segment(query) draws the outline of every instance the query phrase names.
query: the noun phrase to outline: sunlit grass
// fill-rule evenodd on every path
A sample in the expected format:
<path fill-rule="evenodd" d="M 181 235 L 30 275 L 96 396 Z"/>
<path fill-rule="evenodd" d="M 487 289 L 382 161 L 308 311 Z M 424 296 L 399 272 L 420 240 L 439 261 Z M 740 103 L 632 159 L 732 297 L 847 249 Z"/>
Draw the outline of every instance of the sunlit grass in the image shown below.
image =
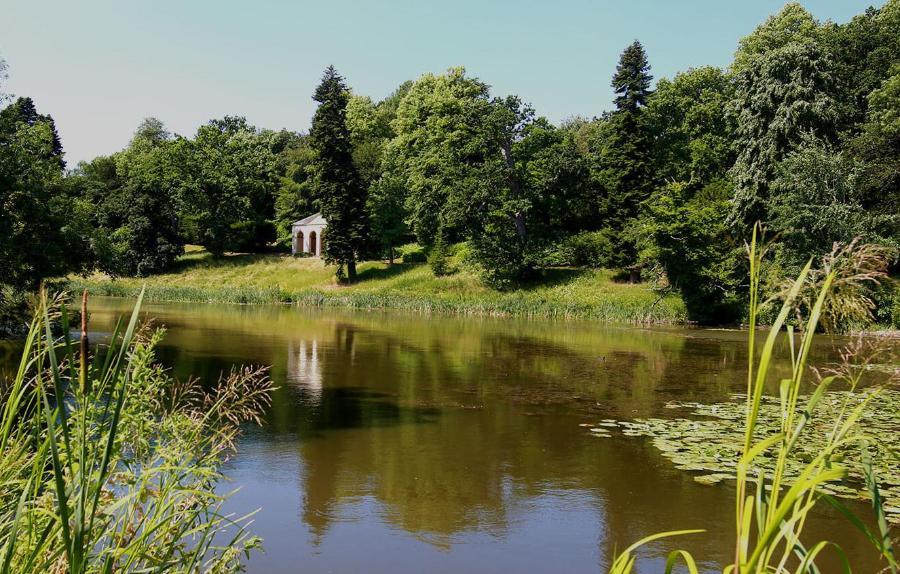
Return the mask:
<path fill-rule="evenodd" d="M 216 259 L 204 252 L 193 250 L 185 255 L 175 271 L 146 278 L 123 278 L 114 280 L 101 274 L 71 280 L 68 287 L 73 290 L 87 289 L 93 294 L 129 297 L 135 295 L 145 283 L 147 300 L 164 301 L 246 303 L 294 303 L 303 305 L 360 308 L 393 308 L 416 311 L 479 315 L 582 318 L 619 322 L 679 323 L 686 320 L 686 311 L 679 296 L 671 294 L 661 297 L 647 285 L 616 282 L 612 270 L 553 269 L 526 285 L 510 291 L 497 291 L 485 286 L 475 273 L 464 269 L 448 276 L 436 277 L 426 264 L 363 262 L 358 266 L 359 282 L 348 286 L 337 285 L 334 280 L 334 269 L 315 258 L 297 258 L 285 255 L 234 255 Z"/>

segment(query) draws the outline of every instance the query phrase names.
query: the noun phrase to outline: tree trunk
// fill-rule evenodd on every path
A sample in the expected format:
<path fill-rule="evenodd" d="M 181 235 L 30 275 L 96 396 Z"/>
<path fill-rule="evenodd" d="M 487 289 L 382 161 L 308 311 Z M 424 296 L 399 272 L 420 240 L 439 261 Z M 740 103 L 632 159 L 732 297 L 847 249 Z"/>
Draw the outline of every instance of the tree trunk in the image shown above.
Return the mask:
<path fill-rule="evenodd" d="M 513 196 L 517 199 L 522 198 L 522 191 L 518 181 L 515 179 L 515 164 L 513 156 L 512 158 L 511 142 L 506 140 L 501 143 L 501 152 L 507 168 L 506 178 L 508 186 Z M 512 217 L 513 219 L 517 234 L 521 242 L 524 243 L 526 239 L 526 229 L 525 214 L 518 210 Z"/>
<path fill-rule="evenodd" d="M 517 234 L 518 234 L 520 240 L 524 243 L 526 236 L 525 217 L 522 212 L 516 212 L 513 217 Z"/>
<path fill-rule="evenodd" d="M 389 246 L 389 264 L 392 265 L 394 264 L 394 249 L 392 244 L 390 245 Z"/>
<path fill-rule="evenodd" d="M 348 282 L 352 283 L 356 281 L 357 276 L 356 269 L 356 264 L 355 259 L 350 258 L 347 262 L 347 272 Z"/>

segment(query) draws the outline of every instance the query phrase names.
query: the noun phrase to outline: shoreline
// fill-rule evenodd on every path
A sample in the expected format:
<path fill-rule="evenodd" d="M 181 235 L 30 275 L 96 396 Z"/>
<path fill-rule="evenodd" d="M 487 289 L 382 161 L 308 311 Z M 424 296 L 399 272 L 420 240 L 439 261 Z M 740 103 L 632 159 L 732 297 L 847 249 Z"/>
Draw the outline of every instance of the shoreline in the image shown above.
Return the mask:
<path fill-rule="evenodd" d="M 639 325 L 644 324 L 689 326 L 681 299 L 673 295 L 662 297 L 655 295 L 653 300 L 644 305 L 611 296 L 592 304 L 548 299 L 521 291 L 505 292 L 493 292 L 488 296 L 403 292 L 399 290 L 389 290 L 385 292 L 353 291 L 353 287 L 336 287 L 332 289 L 307 288 L 287 291 L 279 286 L 267 287 L 240 286 L 204 287 L 155 283 L 151 277 L 147 282 L 134 279 L 115 280 L 73 278 L 60 283 L 61 287 L 72 292 L 87 290 L 90 295 L 135 298 L 146 283 L 145 302 L 211 303 L 251 305 L 274 304 L 319 308 L 338 308 L 362 310 L 397 310 L 417 313 L 480 317 L 494 317 L 575 320 L 594 320 L 611 323 Z"/>

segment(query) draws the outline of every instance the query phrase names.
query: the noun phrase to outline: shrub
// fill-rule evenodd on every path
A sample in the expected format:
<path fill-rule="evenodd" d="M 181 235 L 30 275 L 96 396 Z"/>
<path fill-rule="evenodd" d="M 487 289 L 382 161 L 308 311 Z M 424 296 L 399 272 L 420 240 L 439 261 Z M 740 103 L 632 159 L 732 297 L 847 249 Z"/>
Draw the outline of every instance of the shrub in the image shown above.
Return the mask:
<path fill-rule="evenodd" d="M 411 243 L 400 247 L 397 250 L 403 263 L 423 263 L 427 262 L 427 256 L 422 247 L 415 243 Z"/>
<path fill-rule="evenodd" d="M 612 240 L 613 231 L 609 228 L 599 231 L 583 232 L 567 237 L 560 241 L 558 245 L 547 251 L 542 260 L 542 264 L 548 266 L 570 266 L 596 268 L 609 267 L 613 261 L 614 244 Z"/>
<path fill-rule="evenodd" d="M 454 271 L 450 261 L 451 253 L 451 248 L 440 235 L 429 253 L 427 261 L 435 276 L 445 276 L 453 273 Z"/>
<path fill-rule="evenodd" d="M 741 248 L 724 223 L 730 205 L 727 198 L 730 187 L 722 182 L 713 182 L 698 190 L 677 181 L 660 190 L 644 203 L 642 216 L 634 222 L 629 232 L 635 239 L 641 264 L 650 269 L 657 267 L 664 272 L 670 286 L 681 293 L 692 320 L 707 323 L 718 323 L 732 321 L 738 317 L 740 256 Z"/>

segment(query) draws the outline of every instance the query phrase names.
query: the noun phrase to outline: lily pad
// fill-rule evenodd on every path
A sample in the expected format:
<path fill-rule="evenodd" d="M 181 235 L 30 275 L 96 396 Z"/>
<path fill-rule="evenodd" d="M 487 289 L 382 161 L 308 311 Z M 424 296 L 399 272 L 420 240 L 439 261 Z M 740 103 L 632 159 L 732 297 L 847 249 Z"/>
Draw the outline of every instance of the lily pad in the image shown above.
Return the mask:
<path fill-rule="evenodd" d="M 697 482 L 712 485 L 734 476 L 730 471 L 735 469 L 743 448 L 744 434 L 745 399 L 743 395 L 733 395 L 734 402 L 707 404 L 680 402 L 666 403 L 666 409 L 686 409 L 685 418 L 672 419 L 650 418 L 627 421 L 603 420 L 591 429 L 592 433 L 607 436 L 612 432 L 631 437 L 648 437 L 661 454 L 682 470 L 706 473 L 693 477 Z M 868 391 L 848 392 L 842 391 L 828 392 L 822 398 L 795 447 L 795 456 L 789 460 L 784 474 L 789 479 L 798 476 L 804 467 L 818 456 L 833 430 L 833 421 L 836 412 L 847 412 L 869 400 L 858 422 L 862 435 L 869 442 L 868 454 L 881 487 L 886 517 L 891 523 L 900 524 L 900 461 L 889 452 L 900 452 L 900 390 L 883 390 L 873 398 Z M 861 447 L 855 442 L 836 451 L 830 463 L 845 469 L 846 478 L 822 485 L 822 491 L 839 497 L 861 499 L 869 497 L 864 481 Z M 780 432 L 781 406 L 777 397 L 764 397 L 761 403 L 754 437 L 756 441 Z M 764 453 L 755 460 L 751 476 L 765 470 L 769 475 L 775 464 L 775 450 Z M 805 396 L 798 403 L 801 407 L 806 405 Z"/>

